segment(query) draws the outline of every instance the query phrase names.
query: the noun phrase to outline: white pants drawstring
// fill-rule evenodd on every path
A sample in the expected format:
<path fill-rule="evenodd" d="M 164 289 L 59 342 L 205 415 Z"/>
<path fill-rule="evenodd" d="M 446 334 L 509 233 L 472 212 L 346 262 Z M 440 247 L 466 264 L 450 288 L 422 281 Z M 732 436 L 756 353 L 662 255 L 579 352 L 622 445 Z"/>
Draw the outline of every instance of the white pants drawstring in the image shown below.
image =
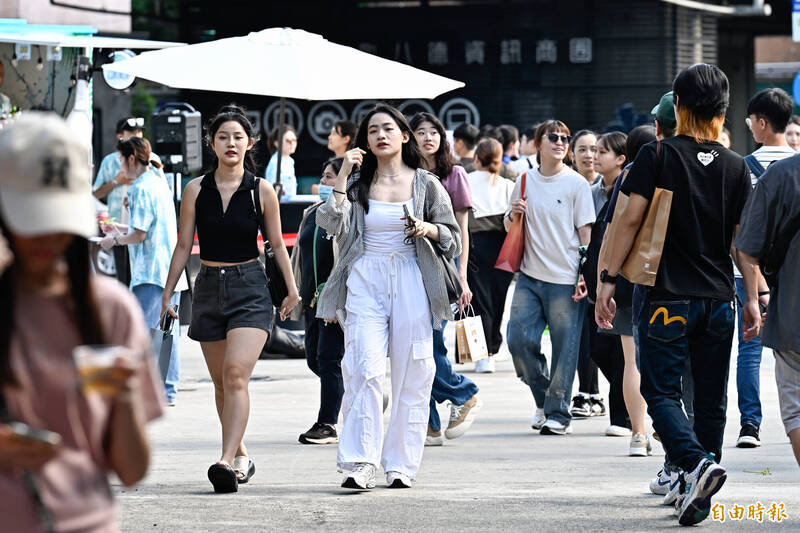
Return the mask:
<path fill-rule="evenodd" d="M 382 466 L 385 471 L 397 471 L 414 478 L 420 466 L 427 428 L 430 392 L 435 370 L 433 359 L 431 317 L 429 305 L 417 262 L 413 255 L 393 252 L 378 254 L 366 254 L 355 263 L 348 278 L 347 317 L 345 328 L 345 354 L 341 365 L 345 391 L 342 405 L 343 421 L 338 450 L 338 466 L 344 470 L 352 470 L 354 463 L 365 462 Z M 384 439 L 382 403 L 387 354 L 390 361 L 393 399 L 390 422 Z"/>

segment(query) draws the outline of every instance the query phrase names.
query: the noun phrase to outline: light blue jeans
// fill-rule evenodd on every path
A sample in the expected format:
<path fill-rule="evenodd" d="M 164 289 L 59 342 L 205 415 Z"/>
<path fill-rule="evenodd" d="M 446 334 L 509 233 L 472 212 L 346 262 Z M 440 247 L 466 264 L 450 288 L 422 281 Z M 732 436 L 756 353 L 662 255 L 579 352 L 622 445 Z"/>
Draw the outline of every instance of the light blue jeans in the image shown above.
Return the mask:
<path fill-rule="evenodd" d="M 146 324 L 149 329 L 157 327 L 160 317 L 163 288 L 153 284 L 143 284 L 135 286 L 131 289 L 138 301 L 143 311 Z M 173 341 L 169 365 L 165 382 L 166 398 L 168 402 L 174 402 L 177 395 L 177 388 L 180 376 L 179 342 L 180 338 L 179 331 L 179 326 L 176 322 L 172 332 Z M 180 292 L 174 292 L 171 301 L 173 306 L 180 302 Z"/>
<path fill-rule="evenodd" d="M 737 391 L 741 425 L 748 423 L 758 428 L 762 420 L 762 415 L 760 397 L 760 367 L 762 355 L 762 345 L 760 337 L 756 336 L 749 341 L 744 341 L 742 335 L 742 306 L 738 304 L 738 346 L 737 369 Z M 746 301 L 743 279 L 736 277 L 735 282 L 736 292 L 741 303 Z"/>
<path fill-rule="evenodd" d="M 572 421 L 569 409 L 573 382 L 576 373 L 582 325 L 586 312 L 586 299 L 574 303 L 571 297 L 574 293 L 574 286 L 544 282 L 520 273 L 513 296 L 507 332 L 507 341 L 518 377 L 530 387 L 537 407 L 543 408 L 546 417 L 567 425 Z M 549 326 L 552 350 L 551 362 L 549 372 L 546 358 L 541 352 L 541 340 L 545 326 Z"/>

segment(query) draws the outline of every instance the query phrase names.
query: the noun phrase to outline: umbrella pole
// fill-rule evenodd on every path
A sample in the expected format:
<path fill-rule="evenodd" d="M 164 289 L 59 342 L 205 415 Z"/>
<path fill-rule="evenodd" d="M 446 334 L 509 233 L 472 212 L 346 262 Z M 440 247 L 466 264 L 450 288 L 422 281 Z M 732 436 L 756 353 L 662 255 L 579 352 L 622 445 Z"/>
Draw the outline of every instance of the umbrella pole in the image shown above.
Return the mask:
<path fill-rule="evenodd" d="M 279 130 L 277 152 L 278 155 L 277 160 L 276 171 L 275 188 L 279 198 L 282 196 L 282 187 L 280 178 L 281 174 L 282 150 L 285 122 L 285 98 L 282 97 L 280 101 L 279 118 Z"/>

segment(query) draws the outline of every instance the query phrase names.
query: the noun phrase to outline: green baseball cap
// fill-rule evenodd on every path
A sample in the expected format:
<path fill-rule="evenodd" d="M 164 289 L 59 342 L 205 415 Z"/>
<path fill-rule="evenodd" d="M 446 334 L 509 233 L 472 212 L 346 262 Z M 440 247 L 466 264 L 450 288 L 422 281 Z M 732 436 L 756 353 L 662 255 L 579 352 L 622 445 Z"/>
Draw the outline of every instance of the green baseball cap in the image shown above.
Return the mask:
<path fill-rule="evenodd" d="M 668 127 L 675 127 L 677 124 L 673 101 L 673 92 L 671 91 L 663 95 L 657 105 L 651 110 L 651 114 L 661 123 Z"/>

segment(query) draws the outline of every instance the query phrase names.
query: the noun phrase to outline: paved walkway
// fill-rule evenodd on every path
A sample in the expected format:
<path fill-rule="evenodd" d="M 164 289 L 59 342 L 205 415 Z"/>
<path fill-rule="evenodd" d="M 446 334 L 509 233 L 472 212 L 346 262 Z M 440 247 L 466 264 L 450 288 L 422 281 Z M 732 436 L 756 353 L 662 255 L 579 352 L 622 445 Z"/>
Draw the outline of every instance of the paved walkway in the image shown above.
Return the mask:
<path fill-rule="evenodd" d="M 473 374 L 469 364 L 459 367 L 478 383 L 485 406 L 469 433 L 438 448 L 427 448 L 415 488 L 408 490 L 387 490 L 380 475 L 378 487 L 367 495 L 340 489 L 341 476 L 335 469 L 336 446 L 304 446 L 296 438 L 316 420 L 319 383 L 301 360 L 271 360 L 258 362 L 250 387 L 252 410 L 246 441 L 258 470 L 252 482 L 233 495 L 215 495 L 206 477 L 207 467 L 219 457 L 220 429 L 213 405 L 213 393 L 198 344 L 182 338 L 183 375 L 177 406 L 169 409 L 166 417 L 150 426 L 154 455 L 149 476 L 136 488 L 114 487 L 122 508 L 122 531 L 391 531 L 659 531 L 679 528 L 668 507 L 660 506 L 660 498 L 649 494 L 648 481 L 660 468 L 664 452 L 656 442 L 652 458 L 627 457 L 628 439 L 603 436 L 608 418 L 575 421 L 575 433 L 568 436 L 542 436 L 529 428 L 533 407 L 529 391 L 516 377 L 510 360 L 499 362 L 496 374 Z M 771 350 L 765 350 L 762 366 L 763 446 L 757 449 L 737 449 L 734 445 L 739 430 L 734 368 L 731 373 L 723 464 L 729 472 L 728 481 L 715 500 L 731 511 L 733 504 L 745 507 L 745 519 L 737 523 L 728 516 L 722 525 L 709 519 L 700 526 L 717 531 L 800 531 L 800 473 L 779 419 Z M 783 503 L 789 517 L 780 524 L 770 523 L 765 511 L 762 523 L 747 519 L 747 507 L 760 502 L 767 510 L 772 502 Z M 446 408 L 440 405 L 440 413 L 446 421 Z M 600 387 L 607 394 L 607 382 Z"/>

